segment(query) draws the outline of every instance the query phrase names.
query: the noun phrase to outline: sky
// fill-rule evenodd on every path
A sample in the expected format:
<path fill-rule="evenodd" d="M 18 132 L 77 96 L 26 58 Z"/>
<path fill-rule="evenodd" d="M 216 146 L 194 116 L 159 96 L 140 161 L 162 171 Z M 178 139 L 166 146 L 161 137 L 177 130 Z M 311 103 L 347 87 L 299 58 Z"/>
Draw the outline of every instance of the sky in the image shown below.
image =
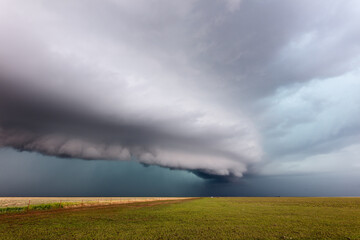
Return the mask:
<path fill-rule="evenodd" d="M 291 196 L 360 196 L 360 112 L 360 3 L 355 0 L 342 1 L 338 0 L 192 0 L 176 1 L 154 0 L 94 0 L 82 1 L 0 0 L 0 196 Z"/>

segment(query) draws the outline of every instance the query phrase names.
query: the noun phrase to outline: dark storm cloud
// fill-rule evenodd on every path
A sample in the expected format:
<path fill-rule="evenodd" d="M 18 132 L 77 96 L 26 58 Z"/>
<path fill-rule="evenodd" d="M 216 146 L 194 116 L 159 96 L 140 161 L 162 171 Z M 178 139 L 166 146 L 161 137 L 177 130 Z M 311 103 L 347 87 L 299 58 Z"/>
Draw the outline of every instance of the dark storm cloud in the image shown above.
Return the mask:
<path fill-rule="evenodd" d="M 0 149 L 0 196 L 83 196 L 97 196 L 101 197 L 110 196 L 137 196 L 141 197 L 148 196 L 195 196 L 199 194 L 199 190 L 202 186 L 202 180 L 192 174 L 185 171 L 174 171 L 154 166 L 146 168 L 134 162 L 128 161 L 85 161 L 77 159 L 63 159 L 55 157 L 46 156 L 33 152 L 25 152 L 19 153 L 14 150 L 7 148 Z"/>
<path fill-rule="evenodd" d="M 165 131 L 154 123 L 143 122 L 140 124 L 123 121 L 119 119 L 100 117 L 78 106 L 72 105 L 70 106 L 50 96 L 42 96 L 36 91 L 19 87 L 6 81 L 0 81 L 0 107 L 1 145 L 11 147 L 23 151 L 37 151 L 45 154 L 63 157 L 75 157 L 85 159 L 112 159 L 129 160 L 133 158 L 141 162 L 160 165 L 175 169 L 195 169 L 196 171 L 216 175 L 216 171 L 205 167 L 197 169 L 196 164 L 184 166 L 180 163 L 174 167 L 166 162 L 162 163 L 155 160 L 148 160 L 148 154 L 152 158 L 157 159 L 157 147 L 174 148 L 196 154 L 205 152 L 214 156 L 224 156 L 235 161 L 242 157 L 231 152 L 216 149 L 216 140 L 224 136 L 210 132 L 204 136 L 183 136 Z"/>
<path fill-rule="evenodd" d="M 85 2 L 77 1 L 39 2 L 5 1 L 1 3 L 0 28 L 0 87 L 1 91 L 0 116 L 1 145 L 58 156 L 69 156 L 87 159 L 136 159 L 144 164 L 153 164 L 175 169 L 185 169 L 205 178 L 237 178 L 247 173 L 268 174 L 291 172 L 295 163 L 301 171 L 309 171 L 309 162 L 314 161 L 314 170 L 325 169 L 322 154 L 332 159 L 357 150 L 360 116 L 359 104 L 360 22 L 358 1 L 337 1 L 235 0 L 137 1 L 93 0 Z M 349 168 L 356 167 L 355 161 L 349 160 Z"/>
<path fill-rule="evenodd" d="M 20 86 L 8 84 L 4 81 L 0 83 L 0 120 L 3 130 L 16 131 L 17 130 L 32 133 L 36 135 L 64 133 L 64 135 L 83 136 L 90 139 L 105 143 L 113 141 L 118 141 L 127 146 L 131 146 L 139 143 L 147 147 L 152 142 L 166 142 L 162 139 L 165 139 L 176 142 L 176 136 L 172 136 L 163 133 L 154 126 L 149 125 L 124 122 L 118 119 L 102 118 L 79 106 L 60 101 L 50 96 L 41 96 L 39 93 L 28 88 L 23 90 Z M 190 144 L 196 144 L 196 139 L 188 139 L 188 141 L 195 141 Z"/>

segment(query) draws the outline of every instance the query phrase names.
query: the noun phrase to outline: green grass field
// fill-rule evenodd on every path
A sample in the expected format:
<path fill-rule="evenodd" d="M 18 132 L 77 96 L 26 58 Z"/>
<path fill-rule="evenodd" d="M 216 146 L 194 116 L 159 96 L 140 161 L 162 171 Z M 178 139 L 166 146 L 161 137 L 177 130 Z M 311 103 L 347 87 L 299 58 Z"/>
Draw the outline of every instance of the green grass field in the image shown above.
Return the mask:
<path fill-rule="evenodd" d="M 132 204 L 94 207 L 74 209 L 63 209 L 43 211 L 31 211 L 27 213 L 7 214 L 0 215 L 0 239 L 360 239 L 360 198 L 200 198 L 202 199 L 186 200 L 169 202 L 133 203 Z"/>

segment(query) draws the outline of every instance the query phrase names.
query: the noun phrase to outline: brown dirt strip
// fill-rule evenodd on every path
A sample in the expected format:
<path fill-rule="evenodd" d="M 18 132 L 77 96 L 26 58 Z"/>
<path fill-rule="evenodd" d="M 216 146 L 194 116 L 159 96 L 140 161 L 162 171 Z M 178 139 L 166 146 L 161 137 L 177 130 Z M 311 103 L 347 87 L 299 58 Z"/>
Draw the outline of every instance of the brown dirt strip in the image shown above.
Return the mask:
<path fill-rule="evenodd" d="M 180 199 L 182 198 L 170 197 L 0 197 L 0 208 L 13 207 L 25 207 L 29 205 L 51 204 L 54 203 L 74 203 L 91 205 L 95 205 L 103 204 L 101 205 L 120 203 L 139 202 L 161 200 L 171 200 Z"/>
<path fill-rule="evenodd" d="M 108 205 L 92 205 L 76 207 L 64 208 L 59 208 L 47 210 L 32 210 L 24 212 L 16 213 L 6 213 L 0 215 L 0 222 L 7 219 L 27 217 L 38 216 L 46 216 L 51 214 L 84 211 L 94 209 L 115 208 L 120 206 L 125 207 L 132 208 L 149 207 L 158 205 L 162 205 L 182 202 L 194 200 L 199 198 L 193 198 L 187 198 L 172 200 L 158 200 L 142 202 L 136 202 L 124 203 Z"/>

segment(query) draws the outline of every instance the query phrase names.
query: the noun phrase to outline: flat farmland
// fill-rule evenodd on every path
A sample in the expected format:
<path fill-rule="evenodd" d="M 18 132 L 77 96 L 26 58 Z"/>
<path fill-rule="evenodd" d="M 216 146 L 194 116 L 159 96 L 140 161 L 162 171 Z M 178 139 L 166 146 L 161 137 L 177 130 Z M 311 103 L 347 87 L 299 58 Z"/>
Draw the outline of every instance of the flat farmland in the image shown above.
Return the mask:
<path fill-rule="evenodd" d="M 96 206 L 38 211 L 0 215 L 0 233 L 1 239 L 360 239 L 360 198 L 284 198 L 207 198 L 168 200 L 145 202 L 135 202 L 116 205 Z"/>
<path fill-rule="evenodd" d="M 163 197 L 0 197 L 0 208 L 21 207 L 32 205 L 50 204 L 57 203 L 71 203 L 75 205 L 102 205 L 117 204 L 139 202 L 143 202 L 165 200 L 174 200 L 183 199 L 185 198 Z"/>

